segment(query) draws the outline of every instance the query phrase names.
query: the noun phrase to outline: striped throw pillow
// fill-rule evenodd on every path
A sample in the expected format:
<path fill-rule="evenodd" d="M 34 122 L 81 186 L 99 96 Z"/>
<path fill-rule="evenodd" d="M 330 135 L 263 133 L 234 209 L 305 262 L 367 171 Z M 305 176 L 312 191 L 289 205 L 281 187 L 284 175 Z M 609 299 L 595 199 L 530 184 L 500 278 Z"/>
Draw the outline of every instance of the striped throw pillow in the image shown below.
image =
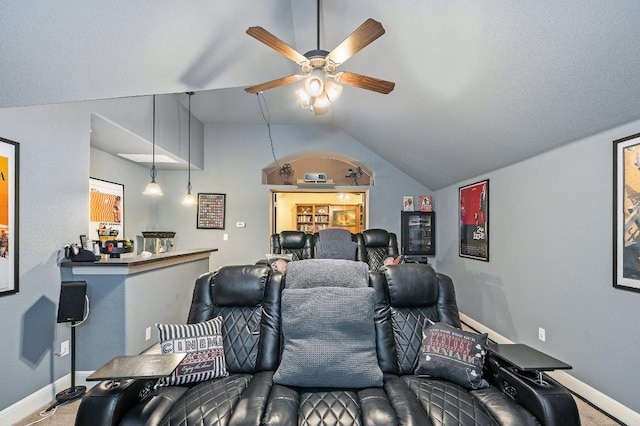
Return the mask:
<path fill-rule="evenodd" d="M 158 381 L 158 386 L 178 385 L 208 380 L 213 378 L 227 376 L 222 331 L 222 316 L 205 322 L 192 324 L 156 324 L 159 334 L 160 345 L 162 353 L 188 353 L 171 375 Z"/>

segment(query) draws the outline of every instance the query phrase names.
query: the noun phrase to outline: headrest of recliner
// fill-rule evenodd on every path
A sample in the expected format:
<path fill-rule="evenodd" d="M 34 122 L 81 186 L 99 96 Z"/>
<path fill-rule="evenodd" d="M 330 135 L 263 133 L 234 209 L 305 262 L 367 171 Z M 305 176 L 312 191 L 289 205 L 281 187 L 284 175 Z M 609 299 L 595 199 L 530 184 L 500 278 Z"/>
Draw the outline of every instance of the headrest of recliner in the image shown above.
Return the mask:
<path fill-rule="evenodd" d="M 219 306 L 258 306 L 262 304 L 264 297 L 265 286 L 269 277 L 270 267 L 265 265 L 239 265 L 237 266 L 228 266 L 222 267 L 215 272 L 211 279 L 213 283 L 213 292 L 212 296 L 215 304 Z"/>
<path fill-rule="evenodd" d="M 389 265 L 380 270 L 385 275 L 389 291 L 390 301 L 391 306 L 398 307 L 410 307 L 436 305 L 438 298 L 438 279 L 436 273 L 429 265 L 413 263 L 405 263 L 407 264 Z"/>
<path fill-rule="evenodd" d="M 389 234 L 386 230 L 382 229 L 369 229 L 362 232 L 365 246 L 369 248 L 372 247 L 384 247 L 388 246 L 389 242 Z"/>
<path fill-rule="evenodd" d="M 281 248 L 302 248 L 305 246 L 305 242 L 306 234 L 300 231 L 282 231 L 279 235 L 279 242 Z"/>

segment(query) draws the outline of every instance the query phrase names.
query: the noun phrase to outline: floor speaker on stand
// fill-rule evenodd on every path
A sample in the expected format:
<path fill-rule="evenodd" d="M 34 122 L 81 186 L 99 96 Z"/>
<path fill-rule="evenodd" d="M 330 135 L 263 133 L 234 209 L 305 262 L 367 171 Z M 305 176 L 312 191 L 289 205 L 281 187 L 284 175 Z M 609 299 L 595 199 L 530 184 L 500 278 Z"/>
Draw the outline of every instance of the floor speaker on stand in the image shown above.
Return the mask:
<path fill-rule="evenodd" d="M 76 386 L 75 349 L 75 328 L 78 322 L 85 321 L 86 293 L 87 282 L 83 281 L 62 281 L 58 310 L 57 323 L 62 323 L 69 322 L 71 327 L 71 387 L 61 391 L 56 394 L 56 402 L 48 409 L 50 410 L 56 406 L 77 399 L 86 393 L 86 386 Z"/>

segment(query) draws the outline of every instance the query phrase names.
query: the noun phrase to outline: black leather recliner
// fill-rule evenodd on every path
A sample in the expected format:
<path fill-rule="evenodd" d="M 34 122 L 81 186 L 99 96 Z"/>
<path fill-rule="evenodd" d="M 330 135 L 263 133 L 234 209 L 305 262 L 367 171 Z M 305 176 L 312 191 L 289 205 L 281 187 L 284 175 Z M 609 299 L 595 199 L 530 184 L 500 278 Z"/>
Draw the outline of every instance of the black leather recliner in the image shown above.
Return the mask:
<path fill-rule="evenodd" d="M 387 231 L 383 229 L 368 229 L 356 235 L 356 241 L 358 245 L 357 256 L 357 260 L 362 261 L 368 264 L 370 270 L 378 270 L 383 264 L 384 259 L 390 256 L 396 258 L 399 254 L 396 234 Z"/>
<path fill-rule="evenodd" d="M 357 242 L 356 260 L 364 262 L 368 264 L 370 270 L 378 270 L 383 264 L 384 259 L 390 256 L 396 258 L 399 254 L 399 252 L 396 234 L 387 231 L 383 229 L 369 229 L 360 233 L 352 234 L 352 241 Z M 276 254 L 293 254 L 293 260 L 311 259 L 316 257 L 316 245 L 319 240 L 319 233 L 309 234 L 299 231 L 283 231 L 278 234 L 272 234 L 270 238 L 270 243 L 271 253 Z M 266 261 L 260 261 L 259 264 L 266 264 Z"/>
<path fill-rule="evenodd" d="M 271 253 L 276 254 L 292 254 L 293 258 L 292 260 L 300 260 L 314 258 L 314 242 L 313 235 L 300 231 L 283 231 L 280 233 L 271 235 L 270 243 Z"/>
<path fill-rule="evenodd" d="M 421 344 L 421 331 L 427 318 L 460 327 L 453 283 L 447 276 L 435 272 L 430 266 L 418 264 L 385 266 L 380 272 L 369 272 L 369 285 L 375 289 L 375 321 L 378 364 L 384 375 L 383 388 L 350 389 L 330 388 L 297 388 L 273 384 L 272 377 L 279 364 L 281 355 L 280 310 L 281 292 L 287 276 L 260 265 L 230 266 L 202 275 L 196 282 L 188 323 L 201 322 L 219 315 L 223 316 L 224 348 L 230 376 L 191 385 L 166 387 L 150 392 L 150 380 L 132 380 L 102 382 L 84 396 L 78 412 L 76 425 L 262 425 L 342 425 L 497 425 L 580 425 L 577 410 L 569 391 L 548 377 L 547 385 L 537 387 L 518 375 L 500 376 L 501 381 L 486 389 L 469 391 L 445 380 L 413 376 Z M 521 399 L 507 396 L 500 388 L 504 385 L 527 390 Z M 492 359 L 494 372 L 505 368 Z M 487 379 L 493 381 L 493 374 L 487 374 Z"/>

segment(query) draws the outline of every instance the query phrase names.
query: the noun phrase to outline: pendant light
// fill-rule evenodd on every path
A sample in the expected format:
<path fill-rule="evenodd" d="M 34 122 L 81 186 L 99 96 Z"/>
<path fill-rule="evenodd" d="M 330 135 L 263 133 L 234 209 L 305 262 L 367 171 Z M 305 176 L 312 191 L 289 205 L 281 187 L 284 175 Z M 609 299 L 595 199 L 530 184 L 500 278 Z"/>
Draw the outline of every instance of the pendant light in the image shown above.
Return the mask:
<path fill-rule="evenodd" d="M 191 164 L 191 97 L 195 92 L 185 92 L 189 96 L 188 101 L 188 176 L 187 193 L 184 198 L 182 202 L 183 205 L 191 206 L 196 204 L 196 201 L 194 197 L 191 193 L 191 182 L 190 178 Z"/>
<path fill-rule="evenodd" d="M 155 158 L 155 124 L 156 104 L 155 99 L 157 95 L 153 95 L 153 112 L 152 145 L 152 167 L 150 171 L 151 181 L 146 187 L 143 194 L 147 195 L 158 196 L 162 196 L 163 194 L 160 186 L 156 183 L 155 179 L 156 175 Z"/>

